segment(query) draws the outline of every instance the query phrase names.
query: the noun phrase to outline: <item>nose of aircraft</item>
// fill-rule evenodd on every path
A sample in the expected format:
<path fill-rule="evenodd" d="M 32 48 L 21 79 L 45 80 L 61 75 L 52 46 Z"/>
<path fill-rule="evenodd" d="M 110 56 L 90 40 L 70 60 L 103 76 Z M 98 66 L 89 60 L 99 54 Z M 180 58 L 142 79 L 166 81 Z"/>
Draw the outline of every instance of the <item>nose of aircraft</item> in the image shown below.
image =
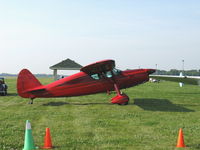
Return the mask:
<path fill-rule="evenodd" d="M 157 70 L 153 69 L 146 69 L 146 72 L 149 74 L 151 74 L 155 72 Z"/>

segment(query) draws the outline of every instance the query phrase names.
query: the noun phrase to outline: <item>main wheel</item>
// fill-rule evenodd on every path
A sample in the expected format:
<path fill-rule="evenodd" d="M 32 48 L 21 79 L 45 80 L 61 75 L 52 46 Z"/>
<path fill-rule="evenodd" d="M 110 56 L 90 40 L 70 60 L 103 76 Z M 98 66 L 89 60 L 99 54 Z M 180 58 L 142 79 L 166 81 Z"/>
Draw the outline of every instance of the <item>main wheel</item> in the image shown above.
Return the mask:
<path fill-rule="evenodd" d="M 128 104 L 129 98 L 127 95 L 123 94 L 119 95 L 118 95 L 112 98 L 111 101 L 113 104 L 126 105 Z"/>

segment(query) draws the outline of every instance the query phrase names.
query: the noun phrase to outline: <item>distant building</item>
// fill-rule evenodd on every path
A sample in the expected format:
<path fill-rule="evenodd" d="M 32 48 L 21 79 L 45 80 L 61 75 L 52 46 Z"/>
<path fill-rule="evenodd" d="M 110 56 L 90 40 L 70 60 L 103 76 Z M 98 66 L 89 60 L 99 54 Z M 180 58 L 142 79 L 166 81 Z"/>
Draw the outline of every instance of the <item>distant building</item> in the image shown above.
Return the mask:
<path fill-rule="evenodd" d="M 53 70 L 54 80 L 57 80 L 57 71 L 60 70 L 79 70 L 83 67 L 81 65 L 72 60 L 71 61 L 68 57 L 68 59 L 64 60 L 61 62 L 54 65 L 49 68 L 52 70 Z"/>

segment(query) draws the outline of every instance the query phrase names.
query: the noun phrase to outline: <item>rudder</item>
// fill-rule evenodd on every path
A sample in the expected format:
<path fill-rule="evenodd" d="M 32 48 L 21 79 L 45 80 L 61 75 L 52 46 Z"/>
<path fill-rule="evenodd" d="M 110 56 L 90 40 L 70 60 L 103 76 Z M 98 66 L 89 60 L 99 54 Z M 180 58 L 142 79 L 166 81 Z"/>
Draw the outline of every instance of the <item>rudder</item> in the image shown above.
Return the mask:
<path fill-rule="evenodd" d="M 23 97 L 24 98 L 34 98 L 34 95 L 31 94 L 27 92 L 30 88 L 31 89 L 38 87 L 42 85 L 30 71 L 26 69 L 22 69 L 24 70 L 21 70 L 18 76 L 17 83 L 17 89 L 19 96 Z"/>

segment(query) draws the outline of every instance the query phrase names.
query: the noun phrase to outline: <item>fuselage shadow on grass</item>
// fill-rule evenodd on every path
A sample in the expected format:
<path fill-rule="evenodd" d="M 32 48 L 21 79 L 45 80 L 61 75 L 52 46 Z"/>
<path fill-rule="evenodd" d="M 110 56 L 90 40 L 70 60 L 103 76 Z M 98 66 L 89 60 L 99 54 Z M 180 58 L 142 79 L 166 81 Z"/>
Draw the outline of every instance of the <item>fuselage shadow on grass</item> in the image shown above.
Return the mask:
<path fill-rule="evenodd" d="M 174 112 L 193 112 L 195 111 L 181 106 L 179 105 L 174 104 L 170 101 L 166 99 L 158 99 L 142 98 L 137 98 L 135 99 L 134 100 L 134 104 L 140 107 L 145 110 L 152 111 L 157 111 Z"/>
<path fill-rule="evenodd" d="M 104 102 L 100 103 L 91 103 L 93 102 L 89 103 L 85 103 L 73 102 L 63 102 L 60 101 L 56 102 L 50 102 L 42 105 L 45 106 L 55 106 L 70 105 L 113 105 L 110 103 L 102 103 Z"/>

